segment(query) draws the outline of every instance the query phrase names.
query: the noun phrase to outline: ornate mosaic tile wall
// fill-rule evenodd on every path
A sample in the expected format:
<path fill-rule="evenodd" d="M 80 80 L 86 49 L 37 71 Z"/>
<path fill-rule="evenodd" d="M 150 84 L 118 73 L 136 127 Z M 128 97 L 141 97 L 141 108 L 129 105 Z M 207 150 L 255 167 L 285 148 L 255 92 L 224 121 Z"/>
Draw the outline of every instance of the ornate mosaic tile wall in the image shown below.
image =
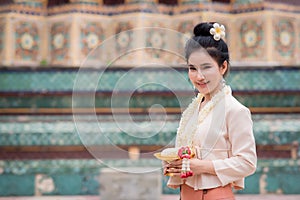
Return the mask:
<path fill-rule="evenodd" d="M 153 128 L 147 124 L 154 126 L 160 126 L 160 121 L 163 116 L 159 117 L 152 121 L 145 116 L 139 117 L 137 124 L 145 126 L 143 134 L 138 132 L 141 130 L 130 129 L 129 132 L 133 134 L 125 133 L 123 127 L 130 127 L 131 122 L 127 121 L 126 117 L 118 122 L 110 116 L 98 116 L 98 120 L 102 123 L 96 122 L 91 120 L 92 116 L 81 116 L 76 125 L 72 120 L 72 116 L 45 116 L 41 117 L 31 116 L 16 117 L 10 116 L 0 116 L 0 146 L 20 146 L 43 145 L 47 146 L 60 145 L 78 145 L 82 144 L 80 136 L 76 131 L 76 127 L 86 127 L 84 131 L 85 140 L 84 141 L 85 145 L 105 145 L 109 144 L 105 137 L 109 137 L 116 145 L 166 145 L 170 142 L 174 142 L 173 140 L 175 136 L 179 121 L 179 115 L 168 118 L 159 133 L 152 137 L 145 139 L 132 137 L 132 135 L 140 134 L 140 136 L 145 135 L 145 137 L 153 132 Z M 253 115 L 254 127 L 254 131 L 257 144 L 288 144 L 297 141 L 300 143 L 299 132 L 300 134 L 300 125 L 299 123 L 300 117 L 297 113 L 293 115 Z M 100 133 L 98 126 L 102 126 Z"/>
<path fill-rule="evenodd" d="M 190 84 L 187 80 L 186 69 L 177 66 L 183 63 L 183 46 L 194 25 L 202 21 L 218 21 L 226 26 L 226 37 L 231 51 L 232 69 L 227 81 L 231 86 L 236 97 L 247 106 L 253 108 L 270 108 L 299 109 L 288 111 L 295 114 L 253 114 L 255 141 L 260 145 L 281 145 L 299 141 L 300 73 L 299 67 L 300 37 L 299 7 L 294 5 L 274 4 L 261 0 L 252 1 L 244 0 L 234 0 L 230 5 L 214 4 L 207 0 L 182 0 L 175 6 L 160 5 L 152 1 L 142 1 L 128 0 L 125 5 L 105 6 L 96 0 L 71 0 L 69 4 L 57 7 L 46 8 L 46 0 L 17 0 L 14 4 L 0 7 L 0 65 L 4 66 L 0 70 L 0 147 L 14 148 L 31 147 L 68 147 L 74 145 L 107 145 L 107 140 L 96 130 L 100 121 L 106 135 L 118 145 L 161 145 L 172 144 L 181 113 L 169 114 L 161 131 L 150 139 L 137 138 L 126 133 L 121 127 L 130 127 L 127 116 L 119 116 L 120 124 L 116 125 L 112 115 L 97 115 L 97 122 L 91 120 L 92 115 L 77 116 L 78 126 L 85 127 L 84 142 L 79 136 L 71 113 L 63 113 L 63 109 L 72 109 L 72 93 L 79 66 L 88 68 L 82 71 L 81 80 L 84 84 L 79 86 L 80 97 L 76 105 L 80 107 L 90 107 L 88 93 L 96 91 L 95 108 L 111 108 L 111 91 L 118 90 L 117 106 L 128 107 L 123 101 L 129 91 L 144 82 L 161 83 L 172 83 L 172 90 L 178 92 L 182 105 L 169 89 L 158 84 L 148 84 L 137 88 L 129 103 L 129 107 L 145 110 L 155 103 L 170 108 L 185 107 L 194 95 Z M 99 195 L 99 181 L 104 165 L 92 159 L 29 159 L 15 160 L 0 160 L 0 196 L 83 195 Z M 237 193 L 281 193 L 288 194 L 299 193 L 299 171 L 299 159 L 259 159 L 257 172 L 246 179 L 247 188 Z M 158 167 L 161 163 L 154 159 L 141 159 L 137 161 L 126 159 L 105 160 L 106 164 L 122 167 Z M 159 126 L 162 116 L 132 115 L 133 120 L 140 126 L 150 125 Z M 144 136 L 153 132 L 149 126 L 142 131 L 131 129 L 132 134 Z M 167 189 L 165 177 L 162 181 L 164 194 L 178 193 L 178 190 Z M 108 65 L 112 67 L 105 70 L 97 84 L 91 81 Z M 185 79 L 185 85 L 173 79 L 175 72 Z M 118 85 L 118 81 L 125 77 L 131 80 L 130 84 Z M 48 109 L 55 112 L 48 114 L 38 113 L 39 109 Z M 133 70 L 135 66 L 144 66 L 139 70 Z M 171 70 L 170 66 L 176 66 L 175 71 Z"/>
<path fill-rule="evenodd" d="M 72 105 L 72 92 L 90 92 L 95 90 L 96 96 L 95 103 L 96 107 L 110 107 L 110 96 L 104 94 L 109 93 L 128 93 L 125 97 L 129 95 L 131 99 L 130 103 L 130 107 L 150 107 L 154 101 L 166 107 L 179 107 L 178 97 L 183 106 L 187 105 L 192 97 L 192 87 L 187 78 L 187 72 L 185 68 L 168 69 L 152 68 L 146 68 L 138 70 L 134 70 L 134 68 L 109 68 L 105 71 L 89 69 L 84 70 L 80 74 L 80 79 L 83 83 L 77 88 L 73 89 L 76 79 L 77 69 L 54 69 L 24 70 L 21 68 L 17 70 L 9 69 L 1 69 L 0 78 L 0 92 L 4 95 L 0 100 L 0 108 L 70 108 Z M 238 99 L 248 107 L 300 107 L 299 96 L 300 87 L 299 83 L 300 70 L 297 68 L 232 68 L 229 75 L 226 79 L 231 86 Z M 152 95 L 143 95 L 143 93 L 160 92 L 175 92 L 176 93 L 168 96 Z M 88 95 L 82 95 L 78 105 L 85 108 Z M 123 101 L 121 97 L 118 103 L 120 107 L 129 106 Z M 97 77 L 97 85 L 92 81 L 91 77 Z M 118 84 L 124 80 L 127 82 L 121 86 Z M 138 95 L 131 95 L 132 92 Z M 131 90 L 136 87 L 135 91 Z"/>
<path fill-rule="evenodd" d="M 0 161 L 0 168 L 2 172 L 0 178 L 0 182 L 2 186 L 0 190 L 1 196 L 19 196 L 64 195 L 99 195 L 99 178 L 101 175 L 101 170 L 104 166 L 95 160 L 28 160 L 26 161 Z M 279 159 L 277 160 L 259 160 L 257 169 L 255 174 L 247 178 L 245 183 L 247 187 L 246 189 L 238 192 L 240 194 L 256 194 L 268 192 L 274 194 L 297 194 L 299 191 L 299 186 L 290 182 L 296 183 L 299 179 L 299 169 L 300 163 L 296 160 L 285 160 Z M 160 166 L 160 162 L 153 160 L 143 160 L 127 162 L 123 160 L 116 163 L 120 166 L 152 166 L 156 167 Z M 167 178 L 163 178 L 163 194 L 178 194 L 180 190 L 172 190 L 166 187 Z M 10 187 L 12 182 L 15 187 Z M 114 161 L 105 161 L 108 162 L 116 162 Z"/>
<path fill-rule="evenodd" d="M 299 53 L 299 17 L 298 13 L 300 9 L 298 6 L 272 3 L 261 1 L 234 1 L 230 4 L 214 4 L 208 1 L 181 1 L 177 6 L 168 6 L 147 1 L 133 1 L 123 5 L 115 6 L 105 6 L 96 1 L 73 1 L 69 4 L 58 7 L 45 8 L 45 1 L 21 1 L 12 5 L 0 7 L 1 28 L 0 33 L 0 50 L 2 57 L 1 64 L 8 66 L 22 65 L 37 66 L 43 65 L 58 66 L 70 66 L 91 65 L 95 67 L 104 66 L 108 64 L 132 66 L 144 65 L 145 61 L 166 64 L 178 65 L 182 60 L 168 51 L 182 55 L 185 36 L 190 36 L 193 26 L 202 21 L 217 21 L 225 25 L 227 34 L 226 39 L 230 48 L 232 60 L 237 66 L 246 62 L 251 64 L 262 63 L 272 65 L 288 65 L 296 66 L 300 64 Z M 177 32 L 178 36 L 170 31 Z"/>
<path fill-rule="evenodd" d="M 112 91 L 116 89 L 124 91 L 128 91 L 133 88 L 143 81 L 157 83 L 166 83 L 171 82 L 174 86 L 174 90 L 179 91 L 192 90 L 191 83 L 183 85 L 182 82 L 175 82 L 179 76 L 188 81 L 187 72 L 187 68 L 171 68 L 167 69 L 161 68 L 141 68 L 137 70 L 133 68 L 116 68 L 112 67 L 105 70 L 86 69 L 78 73 L 78 69 L 24 69 L 20 68 L 16 69 L 1 69 L 0 78 L 0 92 L 43 92 L 72 91 L 75 81 L 79 79 L 76 75 L 82 76 L 82 80 L 87 84 L 79 90 L 84 91 L 90 91 L 94 89 L 91 81 L 91 77 L 95 76 L 99 78 L 96 89 L 98 92 Z M 232 68 L 226 80 L 232 87 L 234 91 L 300 91 L 300 85 L 298 84 L 300 72 L 299 68 L 270 68 L 266 67 L 256 68 Z M 142 91 L 166 91 L 167 89 L 158 84 L 145 87 L 140 89 Z M 132 81 L 122 87 L 118 88 L 117 84 L 125 75 Z"/>
<path fill-rule="evenodd" d="M 153 127 L 159 127 L 163 116 L 157 115 L 150 120 L 149 115 L 134 115 L 130 117 L 140 126 L 146 126 L 141 134 L 140 130 L 130 129 L 130 135 L 121 128 L 131 126 L 127 115 L 118 117 L 119 123 L 116 125 L 114 116 L 108 115 L 98 115 L 96 123 L 91 115 L 83 115 L 78 117 L 76 126 L 71 114 L 56 115 L 49 115 L 0 115 L 0 147 L 50 147 L 54 146 L 67 147 L 74 145 L 105 145 L 110 144 L 107 137 L 117 145 L 165 145 L 173 143 L 179 121 L 180 113 L 168 115 L 163 127 L 155 136 L 147 139 L 132 137 L 132 135 L 146 136 L 153 133 Z M 0 189 L 0 196 L 21 195 L 99 195 L 101 169 L 106 166 L 99 164 L 96 160 L 76 159 L 40 159 L 4 160 L 0 162 L 0 184 L 10 189 Z M 33 111 L 43 108 L 56 109 L 72 107 L 72 91 L 78 70 L 66 68 L 47 69 L 1 68 L 0 78 L 1 111 L 28 108 Z M 242 67 L 232 69 L 227 79 L 237 97 L 248 107 L 286 107 L 295 108 L 299 107 L 299 83 L 299 68 L 277 68 L 246 68 Z M 173 89 L 180 92 L 185 98 L 186 106 L 191 100 L 191 93 L 184 93 L 193 90 L 189 83 L 184 85 L 172 80 L 176 74 L 187 79 L 187 73 L 185 68 L 176 68 L 176 70 L 157 68 L 146 68 L 138 70 L 131 70 L 135 68 L 115 68 L 107 69 L 96 86 L 98 93 L 95 103 L 97 108 L 101 107 L 108 108 L 112 105 L 110 96 L 104 96 L 105 92 L 110 92 L 116 89 L 117 82 L 128 73 L 132 83 L 118 88 L 118 92 L 126 92 L 142 82 L 159 82 L 163 80 L 173 82 Z M 287 194 L 298 193 L 300 187 L 296 184 L 286 187 L 292 181 L 296 181 L 299 177 L 299 159 L 259 159 L 258 167 L 256 173 L 246 179 L 247 188 L 237 193 L 283 193 Z M 255 141 L 260 145 L 280 145 L 289 144 L 296 141 L 300 142 L 299 137 L 300 129 L 299 122 L 300 118 L 299 114 L 253 114 Z M 180 107 L 175 96 L 160 96 L 164 92 L 168 92 L 167 88 L 156 84 L 138 88 L 138 92 L 143 95 L 133 97 L 130 106 L 136 108 L 147 108 L 156 103 L 166 107 Z M 160 161 L 151 159 L 140 159 L 138 163 L 128 159 L 117 159 L 104 161 L 116 166 L 160 166 Z M 83 93 L 81 101 L 85 103 L 84 92 L 93 91 L 93 84 L 89 82 L 93 76 L 97 76 L 101 70 L 87 69 L 82 72 L 82 79 L 87 84 L 80 88 Z M 177 194 L 179 190 L 171 190 L 166 187 L 166 179 L 163 177 L 163 194 Z M 75 126 L 84 127 L 85 132 L 79 135 Z M 123 100 L 124 96 L 119 96 L 119 106 L 125 106 Z M 104 134 L 99 134 L 99 121 Z M 85 106 L 82 102 L 79 106 Z M 84 135 L 84 141 L 80 136 Z M 14 187 L 10 187 L 13 183 Z"/>

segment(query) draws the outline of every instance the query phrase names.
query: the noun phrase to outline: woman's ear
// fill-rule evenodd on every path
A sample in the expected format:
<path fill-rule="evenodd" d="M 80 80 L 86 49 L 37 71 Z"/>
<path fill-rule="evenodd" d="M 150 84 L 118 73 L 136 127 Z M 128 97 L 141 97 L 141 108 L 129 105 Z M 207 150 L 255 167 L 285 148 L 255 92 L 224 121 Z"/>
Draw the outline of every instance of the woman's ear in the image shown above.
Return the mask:
<path fill-rule="evenodd" d="M 228 68 L 228 62 L 225 60 L 221 66 L 220 69 L 221 74 L 224 75 L 226 72 Z"/>

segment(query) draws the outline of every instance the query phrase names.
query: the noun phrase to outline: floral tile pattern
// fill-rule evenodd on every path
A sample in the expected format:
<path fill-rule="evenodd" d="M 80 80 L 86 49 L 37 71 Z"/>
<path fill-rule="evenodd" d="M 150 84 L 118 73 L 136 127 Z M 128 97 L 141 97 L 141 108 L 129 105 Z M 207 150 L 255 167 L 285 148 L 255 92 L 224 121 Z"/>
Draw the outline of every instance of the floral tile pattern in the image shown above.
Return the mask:
<path fill-rule="evenodd" d="M 116 40 L 115 47 L 118 54 L 118 55 L 123 53 L 129 50 L 131 50 L 133 41 L 133 31 L 132 33 L 133 25 L 129 22 L 124 22 L 122 21 L 118 23 L 115 30 L 116 38 L 115 36 Z"/>
<path fill-rule="evenodd" d="M 245 20 L 242 24 L 240 28 L 241 48 L 241 57 L 244 58 L 251 57 L 249 58 L 254 58 L 261 57 L 264 53 L 264 32 L 264 27 L 265 27 L 262 23 L 255 20 Z"/>
<path fill-rule="evenodd" d="M 81 25 L 81 34 L 80 38 L 81 42 L 81 52 L 83 56 L 86 56 L 100 44 L 103 42 L 104 38 L 105 37 L 103 28 L 100 22 L 86 22 Z M 97 53 L 92 53 L 94 54 L 89 55 L 89 59 L 97 59 L 99 56 L 99 54 L 97 58 Z"/>
<path fill-rule="evenodd" d="M 162 23 L 158 22 L 154 22 L 150 24 L 150 27 L 158 27 L 160 28 L 151 29 L 147 29 L 145 35 L 146 33 L 146 47 L 148 48 L 146 51 L 152 59 L 153 58 L 160 58 L 164 49 L 166 49 L 167 45 L 167 35 L 166 35 L 164 30 L 165 26 Z M 163 29 L 158 29 L 161 28 Z"/>
<path fill-rule="evenodd" d="M 56 22 L 51 25 L 50 30 L 50 46 L 51 58 L 53 63 L 63 63 L 61 62 L 66 61 L 69 59 L 70 41 L 70 23 L 66 22 Z"/>
<path fill-rule="evenodd" d="M 27 22 L 23 21 L 21 21 L 15 24 L 15 26 L 16 31 L 15 32 L 15 41 L 16 39 L 15 48 L 15 58 L 18 60 L 32 61 L 36 61 L 39 53 L 39 46 L 40 40 L 39 31 L 36 24 L 34 23 Z"/>
<path fill-rule="evenodd" d="M 287 19 L 281 19 L 275 22 L 274 23 L 274 47 L 278 53 L 278 56 L 285 58 L 290 58 L 294 57 L 296 45 L 294 41 L 296 41 L 295 38 L 295 33 L 296 31 L 293 23 L 291 19 L 285 18 Z"/>
<path fill-rule="evenodd" d="M 177 43 L 177 47 L 181 55 L 184 55 L 184 48 L 181 48 L 185 46 L 187 40 L 193 36 L 193 32 L 192 31 L 194 26 L 194 22 L 191 20 L 187 20 L 179 23 L 177 29 L 178 32 L 183 33 L 178 35 L 178 40 L 181 41 Z"/>
<path fill-rule="evenodd" d="M 62 6 L 45 6 L 47 1 L 30 1 L 16 1 L 10 5 L 1 7 L 0 12 L 7 16 L 7 33 L 15 31 L 16 42 L 13 48 L 4 49 L 11 52 L 6 52 L 3 63 L 9 66 L 16 65 L 45 66 L 50 65 L 59 67 L 64 66 L 79 66 L 96 44 L 104 40 L 105 36 L 116 36 L 111 45 L 113 48 L 106 47 L 105 51 L 90 55 L 91 62 L 87 64 L 98 67 L 114 61 L 116 65 L 133 66 L 144 64 L 142 53 L 138 52 L 129 55 L 127 51 L 131 52 L 136 46 L 151 47 L 146 50 L 147 61 L 157 61 L 164 64 L 178 64 L 177 60 L 161 51 L 170 47 L 183 52 L 182 38 L 173 43 L 162 31 L 149 30 L 142 36 L 135 35 L 133 28 L 150 27 L 165 28 L 181 32 L 187 36 L 191 34 L 186 31 L 191 31 L 193 26 L 203 20 L 217 21 L 231 28 L 226 28 L 226 39 L 230 45 L 233 61 L 242 62 L 254 61 L 271 63 L 276 61 L 280 64 L 296 66 L 299 62 L 297 54 L 300 48 L 297 44 L 297 36 L 299 28 L 297 24 L 299 20 L 297 7 L 293 8 L 293 5 L 264 3 L 260 0 L 254 1 L 232 1 L 228 4 L 222 5 L 206 0 L 191 0 L 183 1 L 173 6 L 165 5 L 158 1 L 138 3 L 140 1 L 125 2 L 117 6 L 105 6 L 101 1 L 71 1 Z M 119 56 L 127 52 L 127 57 L 121 60 Z M 4 39 L 12 40 L 12 36 L 7 34 Z M 48 30 L 42 28 L 44 23 L 49 25 Z M 16 18 L 8 13 L 18 14 Z M 32 60 L 38 62 L 27 62 Z M 11 54 L 16 58 L 11 58 Z"/>

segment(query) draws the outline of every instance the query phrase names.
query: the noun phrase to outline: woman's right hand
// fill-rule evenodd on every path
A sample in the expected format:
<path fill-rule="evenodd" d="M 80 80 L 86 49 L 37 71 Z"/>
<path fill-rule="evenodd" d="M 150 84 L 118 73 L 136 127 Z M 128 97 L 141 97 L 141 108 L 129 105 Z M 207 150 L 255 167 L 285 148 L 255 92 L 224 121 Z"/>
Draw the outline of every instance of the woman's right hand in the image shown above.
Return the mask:
<path fill-rule="evenodd" d="M 169 163 L 165 161 L 162 161 L 163 171 L 163 175 L 165 175 L 166 176 L 168 172 L 167 173 L 168 167 L 167 166 Z"/>

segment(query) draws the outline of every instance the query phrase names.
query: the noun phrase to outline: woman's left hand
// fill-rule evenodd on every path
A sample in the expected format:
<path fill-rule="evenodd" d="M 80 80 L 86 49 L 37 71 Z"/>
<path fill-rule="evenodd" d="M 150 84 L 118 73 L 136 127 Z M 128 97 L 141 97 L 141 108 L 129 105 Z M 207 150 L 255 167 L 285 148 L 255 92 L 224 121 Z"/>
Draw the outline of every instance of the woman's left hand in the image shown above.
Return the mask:
<path fill-rule="evenodd" d="M 196 158 L 192 158 L 191 160 L 190 158 L 190 168 L 194 175 L 197 175 L 203 173 L 201 170 L 201 160 Z"/>
<path fill-rule="evenodd" d="M 167 173 L 171 173 L 173 177 L 174 176 L 180 176 L 181 172 L 182 164 L 182 160 L 177 160 L 173 161 L 169 162 L 170 163 L 166 165 L 166 171 Z"/>
<path fill-rule="evenodd" d="M 214 170 L 213 162 L 209 160 L 201 160 L 196 158 L 192 158 L 191 160 L 190 158 L 190 168 L 194 175 L 197 175 L 205 173 L 209 174 L 216 175 L 215 168 Z"/>
<path fill-rule="evenodd" d="M 180 176 L 181 172 L 182 164 L 182 160 L 175 160 L 177 161 L 173 161 L 166 165 L 168 174 L 169 173 L 171 173 L 175 176 Z M 201 160 L 195 158 L 191 158 L 193 159 L 190 159 L 190 168 L 194 175 L 196 174 L 200 174 L 201 172 L 200 168 Z"/>
<path fill-rule="evenodd" d="M 203 173 L 207 173 L 211 174 L 216 175 L 212 162 L 207 160 L 201 160 L 196 158 L 192 158 L 191 160 L 190 158 L 190 168 L 194 175 L 198 175 Z M 180 176 L 181 172 L 182 162 L 182 160 L 175 160 L 177 161 L 173 161 L 166 165 L 166 172 L 171 173 L 173 173 L 174 176 Z"/>

